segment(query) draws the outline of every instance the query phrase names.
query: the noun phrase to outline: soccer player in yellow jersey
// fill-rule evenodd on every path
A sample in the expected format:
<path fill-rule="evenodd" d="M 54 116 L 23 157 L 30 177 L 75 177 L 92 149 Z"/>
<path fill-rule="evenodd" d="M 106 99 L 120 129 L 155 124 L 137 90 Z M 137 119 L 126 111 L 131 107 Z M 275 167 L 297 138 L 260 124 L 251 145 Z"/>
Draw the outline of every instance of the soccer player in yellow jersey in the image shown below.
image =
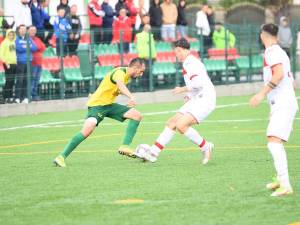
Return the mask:
<path fill-rule="evenodd" d="M 87 103 L 88 111 L 82 130 L 75 135 L 66 146 L 64 150 L 54 159 L 54 164 L 61 167 L 66 167 L 65 160 L 76 147 L 91 134 L 101 121 L 106 117 L 108 117 L 122 122 L 129 118 L 129 122 L 123 142 L 118 151 L 121 154 L 131 157 L 135 157 L 129 147 L 135 135 L 141 119 L 141 113 L 132 107 L 136 106 L 136 101 L 133 95 L 126 86 L 130 79 L 141 77 L 145 69 L 145 62 L 139 58 L 135 58 L 130 62 L 128 67 L 122 67 L 116 68 L 107 74 L 103 79 L 96 91 L 91 96 Z M 114 103 L 116 97 L 120 94 L 127 96 L 129 100 L 127 106 Z"/>

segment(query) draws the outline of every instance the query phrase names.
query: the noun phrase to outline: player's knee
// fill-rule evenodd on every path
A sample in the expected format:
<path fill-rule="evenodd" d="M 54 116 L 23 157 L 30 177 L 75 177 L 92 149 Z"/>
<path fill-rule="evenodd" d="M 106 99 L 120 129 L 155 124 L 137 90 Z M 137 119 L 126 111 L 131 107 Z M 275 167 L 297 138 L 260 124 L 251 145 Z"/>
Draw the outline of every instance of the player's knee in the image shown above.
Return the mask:
<path fill-rule="evenodd" d="M 176 121 L 175 121 L 171 119 L 167 121 L 166 126 L 173 130 L 177 129 L 176 128 Z"/>
<path fill-rule="evenodd" d="M 176 129 L 182 134 L 183 134 L 187 131 L 188 127 L 187 125 L 181 122 L 177 122 L 176 125 Z"/>
<path fill-rule="evenodd" d="M 141 121 L 142 119 L 142 115 L 139 111 L 135 110 L 132 112 L 132 118 L 130 118 L 138 121 Z"/>

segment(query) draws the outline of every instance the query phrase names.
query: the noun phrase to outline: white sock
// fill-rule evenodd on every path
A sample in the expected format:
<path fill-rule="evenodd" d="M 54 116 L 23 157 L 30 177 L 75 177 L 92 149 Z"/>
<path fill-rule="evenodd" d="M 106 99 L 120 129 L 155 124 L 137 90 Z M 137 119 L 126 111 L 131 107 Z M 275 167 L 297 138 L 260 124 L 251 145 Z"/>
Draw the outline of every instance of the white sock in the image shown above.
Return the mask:
<path fill-rule="evenodd" d="M 158 156 L 159 154 L 163 149 L 171 140 L 173 137 L 175 133 L 175 131 L 167 127 L 165 127 L 165 128 L 161 134 L 160 134 L 155 143 L 151 147 L 151 151 Z"/>
<path fill-rule="evenodd" d="M 291 185 L 289 180 L 288 167 L 286 153 L 283 144 L 270 142 L 268 144 L 268 148 L 273 158 L 275 168 L 277 173 L 277 177 L 279 181 L 281 186 L 285 188 L 290 190 L 291 189 Z"/>
<path fill-rule="evenodd" d="M 205 139 L 199 135 L 199 133 L 194 129 L 190 127 L 189 127 L 187 131 L 184 134 L 189 140 L 200 147 L 202 151 L 205 151 L 207 146 Z"/>

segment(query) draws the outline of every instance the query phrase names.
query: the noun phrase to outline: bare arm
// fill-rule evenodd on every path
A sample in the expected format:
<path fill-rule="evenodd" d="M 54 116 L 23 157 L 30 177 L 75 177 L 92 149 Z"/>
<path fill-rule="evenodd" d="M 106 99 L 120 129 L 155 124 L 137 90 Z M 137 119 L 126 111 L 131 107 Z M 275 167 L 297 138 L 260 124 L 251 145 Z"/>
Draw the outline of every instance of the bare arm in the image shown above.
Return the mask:
<path fill-rule="evenodd" d="M 267 85 L 263 87 L 260 92 L 253 96 L 249 102 L 250 106 L 254 107 L 258 106 L 265 97 L 272 89 L 270 86 Z M 277 86 L 283 78 L 284 75 L 283 68 L 282 64 L 278 64 L 273 67 L 272 70 L 273 75 L 271 81 L 269 82 Z"/>
<path fill-rule="evenodd" d="M 116 83 L 118 87 L 118 88 L 122 94 L 129 98 L 128 106 L 132 107 L 136 105 L 136 102 L 134 97 L 130 91 L 128 89 L 122 80 L 117 80 Z"/>

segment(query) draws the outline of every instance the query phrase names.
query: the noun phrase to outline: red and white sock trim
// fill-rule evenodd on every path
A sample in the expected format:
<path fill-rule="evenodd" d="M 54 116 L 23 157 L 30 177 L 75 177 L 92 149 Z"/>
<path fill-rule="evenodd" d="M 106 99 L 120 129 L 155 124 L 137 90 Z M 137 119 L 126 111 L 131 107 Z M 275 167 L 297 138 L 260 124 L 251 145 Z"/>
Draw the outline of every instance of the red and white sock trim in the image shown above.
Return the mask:
<path fill-rule="evenodd" d="M 203 139 L 203 140 L 199 146 L 201 148 L 203 148 L 206 143 L 205 139 Z"/>
<path fill-rule="evenodd" d="M 164 146 L 157 142 L 156 141 L 154 145 L 162 151 L 164 148 Z"/>

